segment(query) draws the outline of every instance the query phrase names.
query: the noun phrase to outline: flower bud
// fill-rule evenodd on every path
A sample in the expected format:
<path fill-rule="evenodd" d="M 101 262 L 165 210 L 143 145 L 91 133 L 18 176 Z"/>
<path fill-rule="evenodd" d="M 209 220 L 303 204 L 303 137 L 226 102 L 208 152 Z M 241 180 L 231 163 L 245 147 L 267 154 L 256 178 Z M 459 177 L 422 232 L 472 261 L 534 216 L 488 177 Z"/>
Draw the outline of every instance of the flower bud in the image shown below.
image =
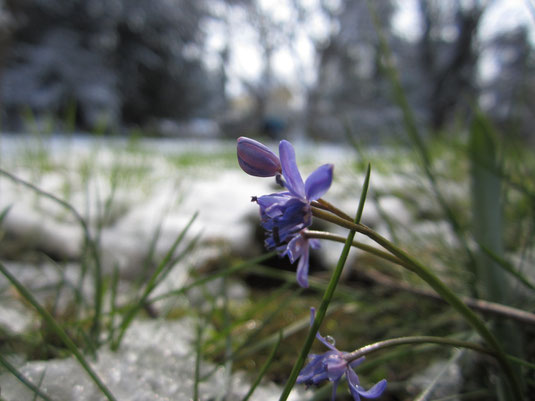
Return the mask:
<path fill-rule="evenodd" d="M 239 137 L 237 140 L 237 154 L 240 167 L 249 175 L 261 177 L 269 177 L 278 175 L 282 172 L 280 160 L 271 150 L 264 145 L 252 139 L 245 137 Z"/>

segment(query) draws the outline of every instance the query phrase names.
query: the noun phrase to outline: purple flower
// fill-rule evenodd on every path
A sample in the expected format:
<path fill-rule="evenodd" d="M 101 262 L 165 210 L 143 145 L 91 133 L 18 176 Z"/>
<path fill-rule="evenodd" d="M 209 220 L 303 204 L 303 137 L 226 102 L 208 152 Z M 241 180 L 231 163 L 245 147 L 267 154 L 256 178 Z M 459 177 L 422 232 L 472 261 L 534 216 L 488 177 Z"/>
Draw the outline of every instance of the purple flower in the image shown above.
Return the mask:
<path fill-rule="evenodd" d="M 315 337 L 331 350 L 319 355 L 309 355 L 309 362 L 301 371 L 297 379 L 297 383 L 303 383 L 307 385 L 315 385 L 326 380 L 333 382 L 332 401 L 334 401 L 338 384 L 345 373 L 350 393 L 355 401 L 360 401 L 361 397 L 373 399 L 381 396 L 385 389 L 388 382 L 384 379 L 375 384 L 371 389 L 367 390 L 360 386 L 359 379 L 353 368 L 361 364 L 365 360 L 364 356 L 352 362 L 348 362 L 345 357 L 348 353 L 339 351 L 334 345 L 321 336 L 318 331 Z M 314 320 L 315 314 L 314 308 L 311 308 L 311 326 Z"/>
<path fill-rule="evenodd" d="M 237 152 L 239 165 L 247 174 L 260 177 L 270 177 L 281 173 L 281 164 L 279 158 L 268 148 L 264 145 L 252 139 L 245 137 L 239 137 L 237 140 Z"/>
<path fill-rule="evenodd" d="M 281 256 L 288 255 L 292 263 L 299 261 L 297 271 L 297 282 L 303 287 L 308 287 L 309 253 L 309 248 L 319 248 L 319 240 L 305 238 L 302 231 L 312 224 L 312 216 L 310 202 L 318 199 L 326 193 L 332 183 L 333 173 L 333 164 L 326 164 L 319 167 L 304 182 L 297 166 L 294 149 L 290 142 L 284 140 L 280 142 L 279 149 L 280 159 L 265 146 L 249 138 L 241 137 L 238 140 L 238 160 L 241 167 L 245 172 L 251 175 L 264 177 L 277 175 L 282 172 L 283 180 L 279 180 L 288 191 L 252 198 L 259 204 L 262 224 L 266 234 L 265 246 L 269 249 L 276 249 Z"/>

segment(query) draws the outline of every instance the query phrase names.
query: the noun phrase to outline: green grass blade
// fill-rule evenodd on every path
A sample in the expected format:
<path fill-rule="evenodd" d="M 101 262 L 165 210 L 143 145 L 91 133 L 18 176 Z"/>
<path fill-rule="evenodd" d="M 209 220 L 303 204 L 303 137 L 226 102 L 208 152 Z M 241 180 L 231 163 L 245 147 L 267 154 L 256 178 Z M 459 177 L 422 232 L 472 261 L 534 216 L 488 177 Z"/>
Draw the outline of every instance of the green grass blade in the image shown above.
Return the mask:
<path fill-rule="evenodd" d="M 75 357 L 83 368 L 109 401 L 116 401 L 116 399 L 91 367 L 77 347 L 63 329 L 50 314 L 47 310 L 42 307 L 33 296 L 9 271 L 4 265 L 0 263 L 0 271 L 18 291 L 24 299 L 30 303 L 36 310 L 46 323 L 62 341 Z"/>
<path fill-rule="evenodd" d="M 428 148 L 421 135 L 409 102 L 400 81 L 398 72 L 393 61 L 393 55 L 384 33 L 373 3 L 371 0 L 367 0 L 368 7 L 370 11 L 374 27 L 379 39 L 379 50 L 384 59 L 383 68 L 392 87 L 393 95 L 394 100 L 402 112 L 404 128 L 407 133 L 410 140 L 416 149 L 420 157 L 423 171 L 431 187 L 433 194 L 445 215 L 450 226 L 460 242 L 469 261 L 468 268 L 473 269 L 475 265 L 475 257 L 469 247 L 461 226 L 454 212 L 446 200 L 437 183 L 437 178 L 432 165 L 432 160 Z"/>
<path fill-rule="evenodd" d="M 1 225 L 3 221 L 5 217 L 6 217 L 10 210 L 12 206 L 13 205 L 8 205 L 10 206 L 5 207 L 0 214 L 0 223 Z"/>
<path fill-rule="evenodd" d="M 152 303 L 169 297 L 181 295 L 196 287 L 200 286 L 221 277 L 228 276 L 264 261 L 272 257 L 277 253 L 273 252 L 270 252 L 255 258 L 251 259 L 237 264 L 229 268 L 198 279 L 194 281 L 190 284 L 175 290 L 172 290 L 154 297 L 147 300 L 147 303 Z"/>
<path fill-rule="evenodd" d="M 152 235 L 149 245 L 147 255 L 143 264 L 141 272 L 139 278 L 136 282 L 137 288 L 141 288 L 143 284 L 144 278 L 147 277 L 156 252 L 156 247 L 161 235 L 163 224 L 164 219 L 162 215 Z"/>
<path fill-rule="evenodd" d="M 486 254 L 500 267 L 504 270 L 509 273 L 513 276 L 526 287 L 532 289 L 530 290 L 535 290 L 535 284 L 530 281 L 526 276 L 521 273 L 508 261 L 503 257 L 500 256 L 487 247 L 480 244 L 481 250 Z"/>
<path fill-rule="evenodd" d="M 286 401 L 292 389 L 303 366 L 314 341 L 315 337 L 324 318 L 343 270 L 345 263 L 350 252 L 356 231 L 351 229 L 350 230 L 340 257 L 324 294 L 316 315 L 297 360 L 291 372 L 287 382 L 278 401 Z M 369 185 L 371 167 L 368 165 L 360 200 L 354 222 L 356 224 L 360 223 L 366 196 Z"/>
<path fill-rule="evenodd" d="M 299 332 L 300 331 L 305 329 L 310 326 L 310 314 L 307 314 L 306 316 L 288 325 L 282 329 L 283 340 L 284 339 Z M 240 357 L 252 354 L 266 348 L 270 346 L 276 342 L 278 337 L 278 333 L 273 333 L 273 334 L 263 338 L 245 350 Z M 326 315 L 328 315 L 341 308 L 338 304 L 329 309 Z"/>
<path fill-rule="evenodd" d="M 223 299 L 222 311 L 221 312 L 223 316 L 223 331 L 225 334 L 225 342 L 224 367 L 225 371 L 224 390 L 222 395 L 221 393 L 221 399 L 225 400 L 231 391 L 232 385 L 232 367 L 233 361 L 232 357 L 233 353 L 232 344 L 231 319 L 229 307 L 228 284 L 228 277 L 226 276 L 222 278 L 222 286 L 221 290 Z"/>
<path fill-rule="evenodd" d="M 112 349 L 118 349 L 126 331 L 136 315 L 146 304 L 148 298 L 158 283 L 158 278 L 162 273 L 172 259 L 177 248 L 183 240 L 186 234 L 198 215 L 198 213 L 195 213 L 184 228 L 179 234 L 170 248 L 150 278 L 141 297 L 136 302 L 126 313 L 120 325 L 118 337 L 112 344 Z M 187 247 L 185 251 L 187 251 L 191 248 Z"/>
<path fill-rule="evenodd" d="M 492 251 L 502 258 L 504 251 L 502 236 L 503 230 L 502 207 L 502 186 L 500 177 L 492 172 L 500 169 L 495 141 L 486 120 L 478 114 L 471 127 L 469 149 L 471 169 L 472 218 L 473 233 L 475 240 L 481 245 L 494 250 Z M 509 298 L 509 291 L 504 273 L 490 257 L 480 251 L 476 256 L 478 291 L 480 297 L 492 301 L 503 303 Z"/>
<path fill-rule="evenodd" d="M 173 258 L 174 253 L 185 237 L 186 234 L 198 216 L 198 212 L 196 212 L 191 218 L 184 228 L 179 234 L 166 254 L 155 270 L 153 274 L 150 278 L 146 286 L 142 299 L 145 300 L 153 289 L 157 286 L 160 277 L 166 270 L 167 266 L 178 260 Z M 191 250 L 193 245 L 191 245 L 197 243 L 198 237 L 195 237 L 186 248 L 186 252 L 187 251 Z M 183 251 L 177 258 L 181 258 L 185 255 Z"/>
<path fill-rule="evenodd" d="M 114 266 L 113 274 L 111 279 L 110 288 L 110 310 L 108 330 L 108 338 L 110 342 L 114 337 L 115 325 L 114 327 L 115 318 L 117 314 L 117 298 L 119 279 L 119 269 L 116 263 Z"/>
<path fill-rule="evenodd" d="M 11 364 L 7 359 L 3 357 L 0 352 L 0 363 L 18 380 L 24 385 L 34 392 L 34 399 L 38 396 L 46 401 L 55 401 L 45 393 L 37 386 L 27 379 L 23 374 L 18 371 L 16 367 Z"/>
<path fill-rule="evenodd" d="M 482 114 L 477 114 L 471 126 L 469 143 L 472 207 L 472 229 L 475 240 L 484 247 L 491 249 L 501 259 L 504 255 L 504 246 L 502 237 L 504 230 L 502 206 L 502 199 L 503 195 L 501 175 L 494 172 L 503 170 L 499 158 L 497 145 L 492 128 L 488 120 Z M 506 304 L 511 302 L 513 294 L 513 289 L 506 275 L 506 271 L 488 254 L 481 250 L 476 255 L 477 290 L 480 297 L 494 302 Z M 504 321 L 496 319 L 493 322 L 495 334 L 507 352 L 516 355 L 523 355 L 523 340 L 517 328 Z M 521 377 L 519 370 L 517 368 L 516 376 Z"/>
<path fill-rule="evenodd" d="M 426 387 L 421 392 L 414 401 L 428 401 L 435 390 L 437 385 L 440 384 L 442 377 L 446 374 L 452 369 L 452 365 L 456 365 L 461 357 L 464 355 L 465 351 L 464 349 L 457 349 L 451 357 L 443 365 L 440 370 Z"/>
<path fill-rule="evenodd" d="M 46 373 L 46 369 L 45 368 L 40 376 L 38 384 L 38 386 L 36 387 L 40 388 L 44 379 Z M 32 401 L 37 401 L 38 394 L 36 393 L 34 393 L 34 396 Z"/>
<path fill-rule="evenodd" d="M 260 305 L 255 308 L 249 313 L 240 316 L 238 324 L 230 329 L 234 329 L 245 324 L 252 319 L 259 319 L 259 316 L 274 302 L 278 302 L 277 307 L 265 317 L 262 318 L 261 324 L 257 325 L 247 336 L 247 337 L 236 346 L 231 355 L 226 355 L 221 364 L 225 363 L 230 360 L 234 362 L 242 359 L 258 351 L 257 344 L 262 343 L 261 349 L 273 344 L 271 335 L 267 342 L 263 342 L 265 338 L 258 339 L 259 334 L 263 332 L 273 320 L 276 317 L 291 304 L 291 300 L 297 297 L 302 293 L 302 289 L 288 293 L 288 288 L 295 285 L 295 276 L 293 276 L 291 283 L 287 282 L 269 296 L 267 300 L 263 299 L 259 301 Z M 205 342 L 205 348 L 213 346 L 214 350 L 210 352 L 216 355 L 221 354 L 221 347 L 217 343 L 221 341 L 220 337 L 224 334 L 226 337 L 231 331 L 228 329 L 221 334 L 210 340 Z M 205 374 L 206 378 L 210 376 L 220 367 L 217 364 L 212 370 Z"/>
<path fill-rule="evenodd" d="M 195 363 L 194 375 L 193 386 L 193 401 L 197 401 L 200 400 L 199 395 L 199 387 L 201 379 L 200 374 L 200 369 L 202 354 L 202 336 L 204 329 L 203 323 L 202 325 L 199 319 L 196 326 L 196 340 L 195 344 L 196 344 L 195 350 L 196 354 Z"/>
<path fill-rule="evenodd" d="M 170 273 L 176 264 L 178 263 L 192 251 L 196 248 L 202 235 L 200 232 L 199 234 L 195 236 L 179 254 L 167 261 L 166 265 L 162 268 L 161 272 L 157 276 L 155 282 L 151 291 L 159 285 Z"/>
<path fill-rule="evenodd" d="M 302 289 L 294 291 L 287 295 L 283 295 L 292 283 L 287 282 L 277 291 L 274 294 L 273 300 L 279 300 L 279 304 L 273 311 L 263 318 L 261 324 L 259 324 L 235 350 L 232 356 L 233 359 L 238 359 L 249 352 L 248 348 L 256 343 L 259 335 L 278 315 L 290 305 L 293 299 L 301 295 Z"/>
<path fill-rule="evenodd" d="M 370 178 L 371 172 L 371 166 L 372 165 L 368 164 L 362 189 L 360 198 L 356 215 L 355 219 L 355 223 L 357 223 L 358 224 L 361 220 L 363 212 L 364 206 L 368 191 L 369 187 Z"/>
<path fill-rule="evenodd" d="M 102 286 L 102 276 L 100 254 L 97 244 L 91 235 L 87 222 L 71 204 L 64 200 L 59 198 L 55 195 L 41 189 L 31 183 L 24 180 L 0 168 L 0 173 L 15 183 L 23 185 L 33 191 L 40 196 L 44 196 L 65 208 L 73 215 L 83 230 L 86 246 L 88 247 L 94 262 L 95 272 L 94 316 L 90 331 L 93 341 L 98 344 L 100 329 L 100 322 L 102 311 L 102 297 L 103 293 Z"/>
<path fill-rule="evenodd" d="M 262 379 L 266 373 L 274 359 L 279 347 L 282 340 L 282 331 L 279 331 L 278 339 L 266 361 L 260 370 L 258 375 L 253 383 L 253 384 L 248 392 L 241 401 L 248 401 L 260 383 Z"/>

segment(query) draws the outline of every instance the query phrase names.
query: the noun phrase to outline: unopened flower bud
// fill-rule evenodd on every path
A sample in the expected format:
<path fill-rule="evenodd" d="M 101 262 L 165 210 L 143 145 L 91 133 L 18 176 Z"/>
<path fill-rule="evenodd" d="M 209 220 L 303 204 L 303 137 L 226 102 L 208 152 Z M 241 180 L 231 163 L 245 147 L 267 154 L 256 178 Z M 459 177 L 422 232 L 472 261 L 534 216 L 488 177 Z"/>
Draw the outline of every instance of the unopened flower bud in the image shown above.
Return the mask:
<path fill-rule="evenodd" d="M 282 171 L 280 160 L 271 150 L 264 145 L 252 139 L 245 137 L 240 137 L 237 141 L 237 154 L 240 167 L 249 175 L 261 177 L 268 177 L 275 176 L 281 173 Z"/>

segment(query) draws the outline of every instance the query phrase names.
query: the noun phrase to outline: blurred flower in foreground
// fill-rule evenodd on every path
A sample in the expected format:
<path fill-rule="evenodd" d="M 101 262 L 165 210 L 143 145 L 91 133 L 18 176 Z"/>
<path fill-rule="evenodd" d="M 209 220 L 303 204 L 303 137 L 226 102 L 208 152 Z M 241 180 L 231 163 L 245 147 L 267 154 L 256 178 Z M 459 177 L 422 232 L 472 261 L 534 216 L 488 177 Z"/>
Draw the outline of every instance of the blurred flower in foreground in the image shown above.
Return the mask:
<path fill-rule="evenodd" d="M 262 224 L 266 234 L 265 246 L 269 249 L 276 249 L 280 256 L 288 255 L 292 263 L 299 260 L 297 271 L 297 280 L 300 286 L 308 288 L 309 248 L 319 248 L 319 240 L 305 238 L 302 231 L 312 224 L 312 216 L 310 202 L 318 199 L 326 193 L 332 182 L 334 168 L 332 164 L 325 164 L 316 169 L 304 182 L 297 167 L 294 149 L 290 142 L 284 140 L 279 143 L 279 158 L 265 146 L 249 138 L 239 137 L 237 143 L 237 151 L 240 167 L 248 174 L 262 177 L 277 176 L 281 171 L 284 180 L 277 180 L 289 191 L 252 198 L 259 204 Z"/>
<path fill-rule="evenodd" d="M 309 362 L 301 371 L 297 379 L 297 383 L 303 383 L 307 385 L 315 385 L 326 380 L 333 382 L 332 401 L 334 401 L 338 384 L 345 373 L 349 388 L 349 390 L 354 400 L 359 401 L 361 397 L 373 399 L 381 396 L 385 389 L 387 384 L 385 379 L 381 380 L 370 389 L 366 390 L 360 385 L 358 376 L 353 369 L 364 361 L 364 357 L 359 358 L 351 362 L 347 361 L 345 357 L 348 353 L 339 351 L 334 345 L 334 340 L 332 343 L 323 337 L 318 332 L 315 337 L 331 350 L 319 355 L 313 354 L 309 355 Z M 311 327 L 314 320 L 315 314 L 314 308 L 311 308 Z"/>

